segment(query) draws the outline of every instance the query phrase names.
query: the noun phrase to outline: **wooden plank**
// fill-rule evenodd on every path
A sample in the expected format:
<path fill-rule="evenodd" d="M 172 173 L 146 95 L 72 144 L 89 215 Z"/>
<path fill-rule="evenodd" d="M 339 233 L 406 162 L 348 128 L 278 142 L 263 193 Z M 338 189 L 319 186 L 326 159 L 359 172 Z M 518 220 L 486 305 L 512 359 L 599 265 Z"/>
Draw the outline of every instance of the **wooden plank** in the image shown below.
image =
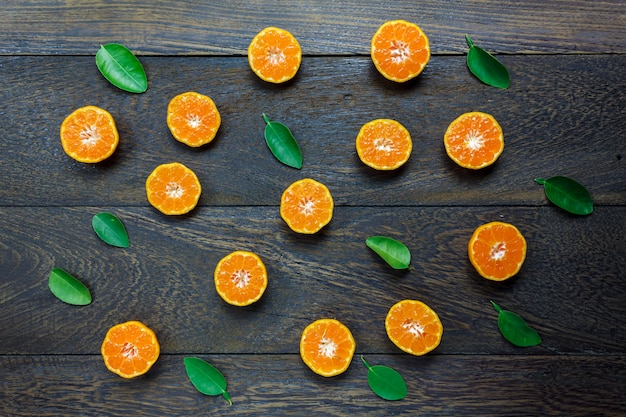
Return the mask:
<path fill-rule="evenodd" d="M 76 2 L 7 0 L 0 15 L 0 179 L 0 416 L 133 415 L 348 416 L 483 415 L 487 416 L 568 415 L 624 415 L 626 362 L 626 164 L 626 10 L 621 0 L 501 2 L 494 0 L 395 2 L 354 1 L 276 2 L 176 1 L 139 2 L 91 0 Z M 385 80 L 375 71 L 368 56 L 371 35 L 383 21 L 398 17 L 419 23 L 431 39 L 433 58 L 419 79 L 401 86 Z M 469 172 L 455 166 L 443 152 L 442 135 L 452 118 L 470 109 L 492 112 L 505 128 L 506 150 L 499 162 L 487 171 Z M 475 226 L 496 219 L 516 224 L 528 240 L 528 256 L 519 276 L 502 284 L 478 277 L 467 259 L 467 241 Z M 57 137 L 60 123 L 69 112 L 85 104 L 98 104 L 114 113 L 123 141 L 111 160 L 97 165 L 78 164 L 64 155 Z M 129 382 L 106 371 L 98 349 L 108 327 L 129 319 L 143 320 L 158 333 L 163 355 L 149 374 Z M 297 352 L 303 326 L 320 317 L 337 317 L 349 326 L 357 340 L 357 354 L 346 374 L 335 378 L 320 378 L 304 366 Z M 402 353 L 386 338 L 383 321 L 388 308 L 403 297 L 424 300 L 439 313 L 445 327 L 443 342 L 434 352 L 419 358 Z M 300 39 L 306 57 L 297 77 L 285 86 L 266 85 L 250 72 L 245 56 L 250 38 L 268 24 L 288 28 Z M 372 172 L 357 159 L 353 140 L 362 123 L 377 117 L 397 118 L 413 132 L 414 152 L 407 166 L 395 173 Z M 328 184 L 337 203 L 333 220 L 318 236 L 299 236 L 289 230 L 278 215 L 278 200 L 286 185 L 307 175 Z M 271 284 L 261 301 L 245 309 L 226 305 L 213 289 L 212 272 L 219 258 L 236 249 L 255 250 L 267 264 Z M 173 141 L 164 121 L 168 99 L 190 89 L 213 96 L 224 120 L 215 143 L 195 151 Z M 146 203 L 143 181 L 156 164 L 183 161 L 198 173 L 205 189 L 199 207 L 185 217 L 164 217 Z M 128 94 L 109 85 L 97 71 L 93 57 L 100 43 L 122 42 L 136 52 L 147 69 L 151 88 L 143 95 Z M 533 178 L 564 174 L 580 181 L 591 191 L 596 207 L 592 216 L 574 217 L 551 205 Z M 466 32 L 479 45 L 498 55 L 512 73 L 512 87 L 504 91 L 482 85 L 468 73 L 464 60 Z M 273 159 L 263 142 L 261 112 L 285 123 L 295 132 L 306 157 L 302 171 L 286 168 Z M 196 393 L 184 372 L 182 359 L 189 354 L 207 359 L 226 374 L 234 405 Z M 410 395 L 400 402 L 382 401 L 368 389 L 361 353 L 373 364 L 391 365 L 406 377 Z M 499 333 L 490 300 L 522 315 L 543 337 L 542 345 L 523 350 L 510 345 Z M 63 267 L 89 285 L 95 301 L 87 307 L 68 306 L 51 295 L 46 280 L 52 267 Z M 363 244 L 366 236 L 385 234 L 407 243 L 414 257 L 409 272 L 393 271 Z M 91 216 L 105 210 L 119 215 L 129 230 L 132 244 L 127 250 L 107 246 L 92 233 Z"/>
<path fill-rule="evenodd" d="M 553 207 L 529 208 L 493 207 L 405 207 L 389 208 L 338 207 L 331 223 L 317 236 L 301 236 L 289 231 L 279 216 L 277 207 L 202 207 L 188 217 L 166 217 L 149 208 L 86 207 L 70 208 L 0 207 L 0 313 L 1 321 L 0 354 L 96 354 L 108 327 L 130 319 L 142 320 L 158 333 L 164 353 L 233 353 L 276 354 L 297 352 L 301 330 L 319 317 L 336 317 L 353 331 L 360 353 L 398 353 L 384 332 L 384 318 L 389 308 L 400 299 L 411 298 L 426 302 L 440 315 L 446 332 L 437 354 L 624 354 L 626 345 L 626 281 L 623 274 L 626 269 L 626 207 L 598 207 L 591 216 L 574 218 Z M 518 277 L 498 284 L 478 277 L 467 259 L 467 241 L 476 226 L 496 219 L 517 225 L 528 240 L 528 257 Z M 220 258 L 237 249 L 253 250 L 265 261 L 270 279 L 268 290 L 259 302 L 248 308 L 230 307 L 215 292 L 211 276 Z M 522 315 L 543 337 L 542 346 L 521 350 L 510 345 L 499 334 L 490 300 Z M 95 301 L 88 307 L 69 306 L 54 298 L 46 284 L 51 268 L 60 266 L 83 281 L 91 290 Z M 364 245 L 366 237 L 377 234 L 388 235 L 406 243 L 413 255 L 412 270 L 403 273 L 392 270 Z M 132 244 L 128 249 L 113 248 L 99 241 L 91 229 L 90 218 L 101 210 L 111 210 L 125 222 Z"/>
<path fill-rule="evenodd" d="M 148 374 L 135 380 L 125 381 L 106 370 L 99 356 L 0 356 L 0 376 L 5 400 L 0 402 L 0 412 L 5 417 L 74 415 L 89 416 L 152 416 L 156 415 L 179 416 L 224 414 L 239 416 L 344 416 L 348 414 L 363 416 L 412 416 L 419 415 L 446 416 L 523 416 L 534 415 L 621 416 L 626 405 L 623 377 L 626 371 L 626 356 L 521 356 L 429 356 L 417 358 L 406 355 L 368 355 L 370 363 L 391 366 L 400 371 L 406 380 L 409 394 L 401 401 L 385 401 L 375 396 L 368 388 L 365 369 L 357 356 L 345 374 L 334 378 L 319 377 L 306 368 L 297 354 L 268 356 L 248 355 L 201 355 L 225 373 L 233 403 L 232 407 L 220 397 L 208 397 L 196 392 L 185 375 L 181 356 L 163 355 Z"/>
<path fill-rule="evenodd" d="M 504 91 L 482 85 L 469 74 L 462 57 L 435 57 L 417 81 L 406 85 L 392 85 L 375 72 L 369 58 L 306 58 L 298 78 L 288 86 L 265 85 L 249 70 L 245 57 L 181 58 L 147 57 L 143 60 L 151 83 L 148 92 L 137 96 L 114 88 L 99 73 L 91 57 L 0 57 L 3 86 L 0 96 L 3 106 L 3 132 L 0 199 L 3 205 L 103 205 L 146 206 L 144 180 L 158 164 L 177 160 L 190 166 L 199 176 L 205 190 L 200 205 L 275 205 L 288 184 L 307 175 L 328 184 L 338 205 L 548 205 L 541 187 L 534 183 L 533 178 L 567 174 L 587 186 L 597 204 L 626 204 L 626 174 L 626 55 L 582 56 L 509 56 L 504 59 L 514 78 L 511 88 Z M 447 125 L 461 113 L 474 110 L 490 112 L 501 122 L 505 133 L 506 150 L 494 167 L 475 173 L 457 166 L 446 156 L 442 142 Z M 63 153 L 57 133 L 63 119 L 76 108 L 92 103 L 108 109 L 116 118 L 122 141 L 112 159 L 97 165 L 78 164 Z M 164 120 L 169 98 L 189 89 L 213 96 L 224 119 L 217 138 L 207 147 L 193 150 L 173 140 Z M 354 140 L 362 123 L 381 117 L 396 118 L 413 134 L 414 151 L 407 165 L 397 172 L 381 173 L 364 166 L 356 155 Z M 287 124 L 295 134 L 304 152 L 304 167 L 300 172 L 277 163 L 264 144 L 262 112 Z"/>
<path fill-rule="evenodd" d="M 583 0 L 503 2 L 495 0 L 447 1 L 424 0 L 416 7 L 413 1 L 395 1 L 391 9 L 385 2 L 352 0 L 339 2 L 328 0 L 295 4 L 286 0 L 267 2 L 259 0 L 237 1 L 127 1 L 110 2 L 98 0 L 76 2 L 7 0 L 3 2 L 3 12 L 0 16 L 0 54 L 94 54 L 101 43 L 122 42 L 139 54 L 214 55 L 245 55 L 250 39 L 263 28 L 272 25 L 286 28 L 296 34 L 306 55 L 368 54 L 371 36 L 384 21 L 401 18 L 419 23 L 429 37 L 435 54 L 465 53 L 467 49 L 464 36 L 467 32 L 481 45 L 496 53 L 626 53 L 626 13 L 621 0 L 587 1 Z"/>

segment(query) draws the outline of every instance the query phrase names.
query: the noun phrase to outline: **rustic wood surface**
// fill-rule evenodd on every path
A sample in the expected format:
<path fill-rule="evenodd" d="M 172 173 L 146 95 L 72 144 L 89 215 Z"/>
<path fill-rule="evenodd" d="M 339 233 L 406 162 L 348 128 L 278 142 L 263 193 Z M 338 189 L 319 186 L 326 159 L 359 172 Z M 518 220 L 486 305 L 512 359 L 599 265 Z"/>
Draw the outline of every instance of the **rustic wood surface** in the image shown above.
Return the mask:
<path fill-rule="evenodd" d="M 515 1 L 484 0 L 412 1 L 405 0 L 391 2 L 350 0 L 346 1 L 324 0 L 294 2 L 287 0 L 211 1 L 195 0 L 189 1 L 165 0 L 150 2 L 88 0 L 67 2 L 51 1 L 24 2 L 19 0 L 5 0 L 0 18 L 0 31 L 5 38 L 0 46 L 1 54 L 76 54 L 91 55 L 101 42 L 121 42 L 144 54 L 171 55 L 245 55 L 250 39 L 263 28 L 271 25 L 286 28 L 296 35 L 306 54 L 323 55 L 368 54 L 371 36 L 383 20 L 402 19 L 418 22 L 428 35 L 435 54 L 466 53 L 465 34 L 475 34 L 475 40 L 492 51 L 507 53 L 626 53 L 626 39 L 623 33 L 626 17 L 622 0 L 589 1 L 585 0 L 537 0 Z"/>
<path fill-rule="evenodd" d="M 626 371 L 624 356 L 517 356 L 481 355 L 459 356 L 435 355 L 419 358 L 419 365 L 415 365 L 415 359 L 404 355 L 368 355 L 367 359 L 373 363 L 383 363 L 402 370 L 410 393 L 403 401 L 385 402 L 367 391 L 367 377 L 358 357 L 345 374 L 331 379 L 306 374 L 299 358 L 293 355 L 237 355 L 235 367 L 232 359 L 221 355 L 203 355 L 199 357 L 227 370 L 230 384 L 229 391 L 234 401 L 231 407 L 222 397 L 206 398 L 189 387 L 182 363 L 183 356 L 169 355 L 159 359 L 154 370 L 140 380 L 122 381 L 115 375 L 96 371 L 102 367 L 99 357 L 78 355 L 66 356 L 47 355 L 42 356 L 3 356 L 0 361 L 4 383 L 9 382 L 12 405 L 4 400 L 0 410 L 4 415 L 17 416 L 99 415 L 114 416 L 203 416 L 210 415 L 267 416 L 299 416 L 308 415 L 342 417 L 349 415 L 412 417 L 418 415 L 453 416 L 501 415 L 506 416 L 582 416 L 620 416 L 624 413 L 623 382 L 611 387 L 607 381 L 619 381 Z"/>
<path fill-rule="evenodd" d="M 0 416 L 196 416 L 212 414 L 247 416 L 417 416 L 620 416 L 626 409 L 626 21 L 623 1 L 450 1 L 446 2 L 290 1 L 21 2 L 9 0 L 0 15 L 0 313 Z M 403 86 L 390 83 L 377 74 L 368 55 L 369 37 L 383 21 L 398 17 L 417 22 L 429 36 L 434 55 L 423 74 Z M 452 164 L 442 147 L 443 131 L 456 116 L 471 109 L 492 113 L 504 127 L 506 147 L 500 160 L 488 170 L 471 173 Z M 467 259 L 467 240 L 476 226 L 494 220 L 508 221 L 519 227 L 528 242 L 528 257 L 519 275 L 503 284 L 479 278 Z M 57 135 L 61 122 L 74 108 L 91 103 L 106 108 L 115 116 L 122 142 L 113 157 L 97 166 L 77 163 L 64 154 Z M 98 349 L 109 326 L 131 319 L 142 320 L 157 332 L 163 352 L 150 373 L 128 382 L 105 369 Z M 320 317 L 336 317 L 350 327 L 357 342 L 357 353 L 347 373 L 335 378 L 320 378 L 304 366 L 297 351 L 303 326 Z M 445 329 L 441 346 L 422 358 L 403 354 L 387 339 L 383 318 L 391 305 L 402 298 L 422 299 L 439 313 Z M 250 71 L 244 53 L 253 34 L 271 24 L 291 30 L 301 42 L 305 56 L 296 79 L 284 86 L 266 85 Z M 243 309 L 228 306 L 215 294 L 211 273 L 220 258 L 236 249 L 254 250 L 264 259 L 271 280 L 261 301 Z M 410 130 L 415 146 L 409 163 L 397 172 L 380 174 L 360 164 L 353 141 L 362 123 L 381 117 L 396 118 Z M 290 231 L 278 215 L 279 196 L 289 183 L 306 176 L 325 182 L 337 203 L 332 222 L 316 236 L 299 236 Z M 213 144 L 193 150 L 173 140 L 164 121 L 168 99 L 188 89 L 212 96 L 224 121 Z M 199 206 L 188 215 L 169 218 L 147 204 L 143 182 L 155 165 L 176 160 L 194 168 L 204 187 Z M 149 76 L 149 91 L 138 95 L 117 90 L 100 75 L 92 58 L 101 43 L 122 42 L 138 54 Z M 596 204 L 593 215 L 571 216 L 549 203 L 535 178 L 568 175 L 587 186 Z M 501 59 L 511 73 L 511 87 L 503 91 L 480 84 L 465 67 L 465 33 Z M 302 171 L 278 164 L 264 144 L 262 112 L 290 126 L 305 153 Z M 207 359 L 225 374 L 234 404 L 196 392 L 185 374 L 182 359 L 191 355 Z M 515 348 L 500 336 L 490 299 L 522 315 L 543 337 L 539 347 Z M 371 363 L 392 366 L 404 375 L 410 392 L 403 401 L 386 402 L 369 391 L 361 354 Z M 66 306 L 50 293 L 46 280 L 53 267 L 62 267 L 86 283 L 95 298 L 87 307 Z M 409 272 L 392 271 L 363 242 L 372 234 L 386 234 L 406 243 L 414 257 Z M 107 247 L 91 230 L 91 217 L 102 210 L 118 214 L 130 232 L 131 248 Z"/>
<path fill-rule="evenodd" d="M 561 174 L 583 181 L 599 204 L 618 204 L 626 201 L 626 185 L 620 182 L 626 175 L 624 139 L 620 134 L 626 131 L 626 55 L 504 56 L 513 77 L 512 86 L 505 92 L 476 82 L 465 66 L 464 57 L 434 57 L 424 73 L 408 85 L 393 85 L 376 73 L 369 57 L 337 58 L 306 58 L 292 86 L 265 85 L 250 71 L 245 58 L 143 58 L 151 85 L 146 93 L 132 96 L 110 85 L 98 72 L 92 57 L 0 57 L 6 86 L 29 86 L 16 95 L 14 88 L 0 90 L 0 99 L 11 111 L 4 124 L 7 135 L 0 144 L 0 152 L 18 157 L 21 165 L 0 164 L 1 177 L 10 179 L 11 188 L 0 189 L 2 201 L 17 205 L 145 205 L 144 180 L 156 165 L 177 159 L 195 169 L 207 191 L 201 196 L 202 205 L 275 205 L 287 184 L 307 174 L 329 185 L 339 205 L 545 205 L 544 193 L 533 178 Z M 449 123 L 462 113 L 475 110 L 490 112 L 500 121 L 506 136 L 506 151 L 494 166 L 481 172 L 470 172 L 455 165 L 445 154 L 442 137 Z M 119 152 L 101 165 L 87 165 L 72 161 L 59 147 L 58 128 L 64 117 L 76 108 L 88 104 L 99 105 L 113 113 L 121 135 Z M 412 158 L 399 172 L 377 173 L 360 163 L 353 143 L 362 124 L 377 117 L 396 118 L 412 132 L 414 147 Z M 164 120 L 169 99 L 186 90 L 203 92 L 214 99 L 224 120 L 216 139 L 206 147 L 195 150 L 173 140 Z M 262 113 L 287 124 L 297 137 L 304 154 L 304 169 L 299 171 L 277 164 L 264 143 Z M 23 152 L 25 143 L 38 143 L 37 152 Z M 594 166 L 593 177 L 587 171 Z"/>

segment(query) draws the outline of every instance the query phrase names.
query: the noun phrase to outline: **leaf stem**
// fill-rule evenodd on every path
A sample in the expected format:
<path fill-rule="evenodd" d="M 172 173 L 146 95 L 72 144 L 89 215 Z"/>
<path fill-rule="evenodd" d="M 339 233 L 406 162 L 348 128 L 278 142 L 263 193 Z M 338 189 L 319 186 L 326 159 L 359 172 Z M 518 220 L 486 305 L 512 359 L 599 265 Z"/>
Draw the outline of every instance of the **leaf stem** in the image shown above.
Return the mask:
<path fill-rule="evenodd" d="M 223 398 L 225 398 L 228 402 L 230 407 L 233 404 L 230 396 L 227 391 L 224 390 L 222 394 Z"/>
<path fill-rule="evenodd" d="M 263 113 L 262 112 L 262 116 L 264 120 L 267 123 L 265 124 L 269 124 L 271 121 L 267 115 Z"/>
<path fill-rule="evenodd" d="M 502 311 L 501 307 L 491 300 L 490 301 L 496 311 L 499 313 Z"/>
<path fill-rule="evenodd" d="M 546 181 L 545 179 L 541 178 L 535 178 L 534 181 L 539 184 L 542 185 L 544 185 Z"/>
<path fill-rule="evenodd" d="M 470 48 L 472 48 L 474 46 L 473 42 L 469 36 L 469 35 L 466 34 L 465 36 L 466 40 L 467 43 Z"/>
<path fill-rule="evenodd" d="M 361 359 L 363 363 L 369 371 L 370 370 L 372 369 L 372 368 L 370 364 L 364 359 L 363 355 L 361 355 Z"/>

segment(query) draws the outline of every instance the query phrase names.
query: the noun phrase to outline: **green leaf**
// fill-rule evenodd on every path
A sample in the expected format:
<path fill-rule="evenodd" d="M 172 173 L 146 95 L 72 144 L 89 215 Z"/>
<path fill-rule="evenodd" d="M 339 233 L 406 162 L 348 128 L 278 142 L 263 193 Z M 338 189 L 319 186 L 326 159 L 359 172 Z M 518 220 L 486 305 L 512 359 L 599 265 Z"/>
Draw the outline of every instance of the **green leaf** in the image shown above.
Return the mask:
<path fill-rule="evenodd" d="M 361 360 L 368 370 L 367 379 L 368 377 L 368 383 L 373 392 L 383 399 L 393 401 L 405 398 L 407 394 L 407 387 L 404 379 L 397 371 L 389 367 L 381 365 L 371 366 L 361 355 Z"/>
<path fill-rule="evenodd" d="M 288 166 L 298 169 L 302 168 L 302 154 L 299 146 L 290 130 L 284 125 L 278 122 L 272 121 L 264 114 L 262 116 L 266 124 L 264 135 L 267 145 L 274 156 L 282 163 Z"/>
<path fill-rule="evenodd" d="M 60 300 L 68 304 L 75 305 L 89 305 L 92 301 L 92 297 L 88 288 L 80 281 L 61 268 L 53 268 L 49 277 L 48 284 L 51 292 Z"/>
<path fill-rule="evenodd" d="M 222 395 L 232 406 L 231 398 L 226 390 L 227 386 L 227 382 L 221 372 L 216 368 L 204 360 L 194 357 L 186 357 L 183 360 L 187 374 L 191 382 L 197 390 L 203 394 L 210 396 Z"/>
<path fill-rule="evenodd" d="M 95 215 L 92 219 L 92 227 L 99 238 L 108 244 L 117 247 L 126 248 L 130 246 L 129 238 L 126 230 L 122 222 L 113 214 L 107 212 L 103 212 Z"/>
<path fill-rule="evenodd" d="M 544 186 L 544 190 L 547 197 L 550 201 L 559 207 L 573 214 L 580 215 L 587 215 L 593 213 L 593 201 L 587 189 L 576 181 L 567 177 L 561 176 L 555 176 L 547 179 L 536 178 L 535 182 Z"/>
<path fill-rule="evenodd" d="M 534 346 L 540 344 L 542 340 L 538 333 L 523 320 L 520 316 L 513 312 L 501 309 L 497 304 L 492 301 L 491 302 L 494 308 L 498 313 L 498 326 L 501 333 L 509 342 L 519 347 L 525 347 Z"/>
<path fill-rule="evenodd" d="M 374 251 L 394 269 L 405 269 L 409 268 L 411 257 L 409 249 L 402 243 L 392 238 L 383 236 L 370 236 L 366 241 L 367 246 Z"/>
<path fill-rule="evenodd" d="M 505 66 L 501 63 L 492 55 L 483 49 L 474 45 L 470 37 L 466 34 L 466 41 L 469 47 L 467 55 L 467 65 L 469 69 L 479 80 L 488 85 L 499 88 L 505 89 L 509 87 L 510 83 L 510 79 L 508 71 Z"/>
<path fill-rule="evenodd" d="M 131 51 L 121 44 L 111 43 L 110 44 L 102 45 L 96 54 L 96 64 L 101 73 L 110 83 L 123 90 L 134 93 L 142 93 L 146 91 L 148 87 L 147 79 L 145 71 L 141 63 Z"/>

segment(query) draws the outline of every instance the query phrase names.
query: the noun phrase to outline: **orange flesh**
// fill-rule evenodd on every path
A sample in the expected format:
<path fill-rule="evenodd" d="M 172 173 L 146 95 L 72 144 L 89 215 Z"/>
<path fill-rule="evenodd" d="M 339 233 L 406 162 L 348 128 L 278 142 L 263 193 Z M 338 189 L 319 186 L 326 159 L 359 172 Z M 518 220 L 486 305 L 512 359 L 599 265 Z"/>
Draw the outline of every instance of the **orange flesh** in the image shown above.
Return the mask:
<path fill-rule="evenodd" d="M 444 138 L 444 144 L 448 155 L 461 166 L 473 169 L 479 169 L 493 164 L 502 153 L 504 148 L 504 141 L 502 129 L 497 122 L 492 116 L 485 113 L 477 112 L 470 112 L 460 116 L 451 123 L 446 132 Z"/>
<path fill-rule="evenodd" d="M 156 336 L 154 332 L 141 323 L 134 321 L 119 324 L 111 328 L 107 334 L 101 347 L 101 353 L 108 369 L 117 374 L 125 378 L 130 378 L 141 375 L 147 372 L 156 361 L 160 352 L 160 348 Z"/>
<path fill-rule="evenodd" d="M 182 164 L 178 163 L 162 164 L 154 170 L 148 178 L 146 182 L 146 189 L 149 202 L 156 208 L 165 214 L 172 215 L 184 214 L 188 212 L 196 206 L 201 193 L 201 187 L 198 179 L 194 172 Z"/>
<path fill-rule="evenodd" d="M 391 170 L 396 169 L 403 165 L 409 159 L 412 149 L 412 143 L 410 135 L 407 129 L 396 121 L 388 119 L 378 119 L 364 124 L 357 135 L 356 144 L 357 153 L 362 162 L 373 168 L 381 170 Z"/>
<path fill-rule="evenodd" d="M 193 92 L 187 92 L 173 98 L 168 105 L 167 120 L 167 124 L 173 136 L 179 141 L 193 147 L 201 146 L 212 141 L 216 135 L 221 123 L 221 117 L 219 112 L 212 99 L 206 96 Z"/>
<path fill-rule="evenodd" d="M 328 377 L 337 375 L 345 371 L 351 363 L 356 347 L 356 343 L 350 331 L 345 325 L 334 319 L 320 319 L 307 326 L 303 332 L 300 343 L 300 353 L 303 360 L 314 372 L 320 375 Z"/>
<path fill-rule="evenodd" d="M 248 59 L 251 69 L 262 79 L 269 82 L 278 83 L 284 82 L 294 77 L 300 67 L 302 54 L 300 45 L 293 35 L 285 30 L 273 27 L 269 27 L 264 29 L 254 37 L 248 48 Z"/>
<path fill-rule="evenodd" d="M 402 82 L 408 81 L 421 73 L 430 59 L 430 50 L 428 38 L 418 26 L 412 23 L 401 20 L 397 20 L 384 23 L 373 36 L 371 44 L 371 57 L 376 67 L 383 76 L 393 81 Z"/>
<path fill-rule="evenodd" d="M 510 278 L 519 272 L 526 256 L 526 242 L 523 236 L 518 229 L 509 224 L 500 222 L 494 222 L 478 227 L 470 239 L 469 246 L 469 254 L 470 260 L 480 275 L 488 279 L 500 281 Z"/>
<path fill-rule="evenodd" d="M 241 306 L 252 304 L 261 298 L 268 284 L 266 268 L 260 258 L 254 253 L 242 251 L 237 251 L 228 255 L 219 262 L 215 270 L 214 279 L 218 294 L 227 302 L 234 305 Z"/>
<path fill-rule="evenodd" d="M 76 110 L 63 121 L 60 131 L 61 140 L 64 151 L 71 157 L 76 160 L 81 162 L 92 163 L 99 162 L 111 156 L 117 147 L 119 140 L 118 132 L 113 118 L 106 110 L 93 106 L 87 106 Z"/>
<path fill-rule="evenodd" d="M 443 326 L 437 314 L 425 304 L 416 300 L 404 300 L 395 304 L 389 311 L 386 318 L 385 325 L 388 336 L 392 342 L 402 350 L 413 355 L 423 355 L 435 349 L 440 343 L 443 332 Z"/>
<path fill-rule="evenodd" d="M 328 189 L 322 184 L 309 178 L 297 181 L 289 186 L 284 192 L 281 198 L 280 212 L 281 216 L 292 230 L 300 233 L 311 234 L 316 232 L 330 222 L 333 213 L 334 203 L 331 195 Z"/>

